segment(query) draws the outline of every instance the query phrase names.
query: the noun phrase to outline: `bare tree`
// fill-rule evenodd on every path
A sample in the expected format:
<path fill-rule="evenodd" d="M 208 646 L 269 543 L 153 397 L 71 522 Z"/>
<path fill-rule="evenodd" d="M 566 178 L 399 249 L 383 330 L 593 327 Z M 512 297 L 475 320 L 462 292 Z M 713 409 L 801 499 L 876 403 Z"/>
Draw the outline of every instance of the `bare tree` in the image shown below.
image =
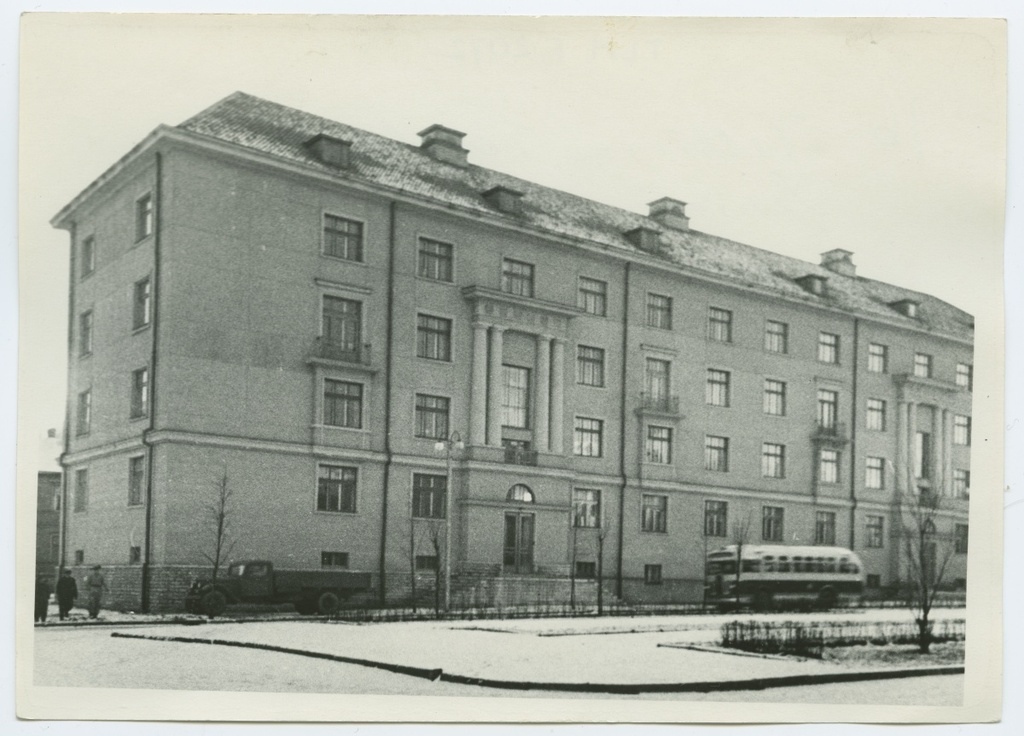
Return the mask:
<path fill-rule="evenodd" d="M 575 517 L 573 518 L 572 529 L 572 545 L 571 556 L 570 579 L 571 583 L 570 594 L 570 606 L 574 611 L 576 607 L 576 575 L 577 557 L 578 551 L 577 546 L 578 528 Z"/>
<path fill-rule="evenodd" d="M 231 522 L 234 511 L 231 503 L 233 492 L 229 484 L 228 472 L 225 466 L 222 477 L 216 482 L 216 492 L 214 498 L 204 509 L 208 529 L 213 533 L 213 540 L 212 553 L 203 552 L 203 555 L 212 566 L 212 581 L 216 583 L 220 567 L 229 558 L 237 540 L 232 537 Z"/>
<path fill-rule="evenodd" d="M 732 540 L 736 548 L 735 589 L 735 603 L 738 609 L 740 605 L 740 588 L 742 565 L 742 559 L 743 549 L 749 539 L 750 529 L 752 525 L 752 520 L 749 514 L 746 518 L 736 523 L 733 528 Z"/>
<path fill-rule="evenodd" d="M 941 534 L 937 531 L 935 520 L 940 507 L 938 495 L 928 492 L 921 492 L 910 502 L 903 505 L 902 553 L 906 563 L 907 579 L 903 582 L 904 601 L 913 614 L 918 628 L 918 645 L 921 653 L 929 653 L 932 637 L 931 632 L 933 623 L 930 618 L 937 594 L 942 588 L 948 565 L 955 551 L 955 540 L 950 533 Z"/>
<path fill-rule="evenodd" d="M 442 564 L 444 545 L 448 542 L 445 538 L 445 528 L 443 523 L 437 523 L 433 521 L 429 525 L 429 539 L 434 552 L 436 563 L 434 567 L 434 600 L 435 616 L 440 617 L 441 608 L 442 570 Z"/>
<path fill-rule="evenodd" d="M 602 526 L 598 529 L 597 536 L 597 545 L 598 549 L 597 558 L 597 616 L 603 615 L 603 574 L 604 546 L 609 530 L 607 526 Z"/>
<path fill-rule="evenodd" d="M 416 560 L 416 549 L 415 518 L 410 514 L 409 527 L 410 540 L 409 549 L 410 578 L 411 598 L 411 605 L 413 613 L 417 613 Z"/>

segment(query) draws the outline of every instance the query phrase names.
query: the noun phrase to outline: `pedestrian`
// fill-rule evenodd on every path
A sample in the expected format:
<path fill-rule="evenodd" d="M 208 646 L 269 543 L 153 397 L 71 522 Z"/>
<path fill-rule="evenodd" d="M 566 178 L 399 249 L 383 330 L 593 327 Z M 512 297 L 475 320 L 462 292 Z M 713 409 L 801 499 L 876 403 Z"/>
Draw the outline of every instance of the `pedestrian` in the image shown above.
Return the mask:
<path fill-rule="evenodd" d="M 89 618 L 93 619 L 97 618 L 101 605 L 103 593 L 107 588 L 104 575 L 101 571 L 101 565 L 95 565 L 86 579 L 86 586 L 88 593 L 88 604 Z"/>
<path fill-rule="evenodd" d="M 59 619 L 63 621 L 68 615 L 78 595 L 77 583 L 71 574 L 70 570 L 64 569 L 56 586 L 56 593 L 59 610 Z"/>
<path fill-rule="evenodd" d="M 48 582 L 44 576 L 38 575 L 36 579 L 35 588 L 35 622 L 46 623 L 47 612 L 51 590 Z"/>

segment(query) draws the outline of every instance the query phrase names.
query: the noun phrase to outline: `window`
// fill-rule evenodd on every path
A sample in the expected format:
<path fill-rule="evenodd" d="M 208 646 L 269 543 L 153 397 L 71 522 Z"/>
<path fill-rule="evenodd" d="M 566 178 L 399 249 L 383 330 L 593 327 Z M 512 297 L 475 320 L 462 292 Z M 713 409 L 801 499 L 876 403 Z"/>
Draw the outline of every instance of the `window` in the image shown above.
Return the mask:
<path fill-rule="evenodd" d="M 88 506 L 89 484 L 88 469 L 79 469 L 75 471 L 74 480 L 75 478 L 73 501 L 73 511 L 80 512 L 86 511 Z"/>
<path fill-rule="evenodd" d="M 869 430 L 882 431 L 886 431 L 886 402 L 880 399 L 868 398 L 866 406 L 866 428 Z"/>
<path fill-rule="evenodd" d="M 526 368 L 505 365 L 503 368 L 502 421 L 503 426 L 519 428 L 527 428 L 529 424 L 530 371 Z"/>
<path fill-rule="evenodd" d="M 725 407 L 730 406 L 730 372 L 712 369 L 707 370 L 706 395 L 706 403 L 710 405 Z"/>
<path fill-rule="evenodd" d="M 654 585 L 660 585 L 662 582 L 662 565 L 658 564 L 648 564 L 644 566 L 644 580 L 645 584 Z"/>
<path fill-rule="evenodd" d="M 323 255 L 358 262 L 363 262 L 363 223 L 332 215 L 325 214 L 323 228 Z"/>
<path fill-rule="evenodd" d="M 151 291 L 149 278 L 148 277 L 135 283 L 134 288 L 133 313 L 133 330 L 140 329 L 149 325 L 151 318 Z"/>
<path fill-rule="evenodd" d="M 92 309 L 81 313 L 79 320 L 79 356 L 83 357 L 92 353 L 93 343 L 93 314 Z"/>
<path fill-rule="evenodd" d="M 822 332 L 819 335 L 818 352 L 818 362 L 837 364 L 839 362 L 839 336 L 832 333 Z"/>
<path fill-rule="evenodd" d="M 708 500 L 705 501 L 704 528 L 705 535 L 711 537 L 723 537 L 727 536 L 727 528 L 728 502 Z"/>
<path fill-rule="evenodd" d="M 600 494 L 599 490 L 579 489 L 573 489 L 572 495 L 573 515 L 573 526 L 579 528 L 598 528 L 600 524 Z"/>
<path fill-rule="evenodd" d="M 956 367 L 956 376 L 955 381 L 956 385 L 969 391 L 973 391 L 973 365 L 962 363 L 958 363 Z"/>
<path fill-rule="evenodd" d="M 876 373 L 888 373 L 888 347 L 882 344 L 870 343 L 868 347 L 868 371 Z"/>
<path fill-rule="evenodd" d="M 650 327 L 667 330 L 672 330 L 672 300 L 670 297 L 652 293 L 647 293 L 646 325 Z"/>
<path fill-rule="evenodd" d="M 354 362 L 360 362 L 362 347 L 361 339 L 362 317 L 362 302 L 329 295 L 324 295 L 322 306 L 322 341 L 328 351 L 327 357 Z"/>
<path fill-rule="evenodd" d="M 931 434 L 926 432 L 917 432 L 915 439 L 915 447 L 914 468 L 915 478 L 929 478 L 931 473 L 932 455 Z"/>
<path fill-rule="evenodd" d="M 327 465 L 319 465 L 317 504 L 317 511 L 355 513 L 356 506 L 357 468 Z"/>
<path fill-rule="evenodd" d="M 425 518 L 442 519 L 446 517 L 447 476 L 443 475 L 414 473 L 413 478 L 413 517 L 418 518 Z"/>
<path fill-rule="evenodd" d="M 453 282 L 453 245 L 425 238 L 419 238 L 418 267 L 417 272 L 420 277 L 438 281 Z"/>
<path fill-rule="evenodd" d="M 603 420 L 581 417 L 577 417 L 575 421 L 574 436 L 574 455 L 588 457 L 602 457 Z"/>
<path fill-rule="evenodd" d="M 439 568 L 439 563 L 437 555 L 417 555 L 415 558 L 415 567 L 417 571 L 437 571 Z"/>
<path fill-rule="evenodd" d="M 914 375 L 918 377 L 928 378 L 932 378 L 932 356 L 927 354 L 920 353 L 916 353 L 914 359 Z"/>
<path fill-rule="evenodd" d="M 84 435 L 89 433 L 91 428 L 91 389 L 78 393 L 76 433 L 79 435 Z"/>
<path fill-rule="evenodd" d="M 708 339 L 721 342 L 732 342 L 732 312 L 728 310 L 712 307 L 709 308 L 708 327 Z"/>
<path fill-rule="evenodd" d="M 763 477 L 772 478 L 785 478 L 785 446 L 780 444 L 768 443 L 763 443 L 762 454 L 762 473 Z"/>
<path fill-rule="evenodd" d="M 724 437 L 708 435 L 705 440 L 705 469 L 710 471 L 721 472 L 728 472 L 728 438 Z"/>
<path fill-rule="evenodd" d="M 577 306 L 585 312 L 599 316 L 606 316 L 607 288 L 605 281 L 580 276 L 579 281 L 578 299 Z"/>
<path fill-rule="evenodd" d="M 504 259 L 502 273 L 502 291 L 519 296 L 534 297 L 534 265 L 510 259 Z"/>
<path fill-rule="evenodd" d="M 955 541 L 955 553 L 960 554 L 966 554 L 968 551 L 968 540 L 969 528 L 967 524 L 956 524 L 955 527 L 954 537 Z"/>
<path fill-rule="evenodd" d="M 506 496 L 506 500 L 511 502 L 528 503 L 534 503 L 535 499 L 533 492 L 529 487 L 523 484 L 514 484 L 509 490 Z"/>
<path fill-rule="evenodd" d="M 147 368 L 143 368 L 133 371 L 132 376 L 130 404 L 130 418 L 138 418 L 146 416 L 149 411 L 149 381 Z"/>
<path fill-rule="evenodd" d="M 782 507 L 764 506 L 762 518 L 762 539 L 768 541 L 779 542 L 783 540 L 784 510 Z"/>
<path fill-rule="evenodd" d="M 968 498 L 970 486 L 970 470 L 954 469 L 953 474 L 953 488 L 954 496 L 958 498 Z"/>
<path fill-rule="evenodd" d="M 129 547 L 129 558 L 128 560 L 129 564 L 141 564 L 141 546 L 133 546 L 135 545 Z"/>
<path fill-rule="evenodd" d="M 147 194 L 137 200 L 135 212 L 136 219 L 135 223 L 136 227 L 136 242 L 140 241 L 152 235 L 154 227 L 154 212 L 152 196 Z"/>
<path fill-rule="evenodd" d="M 884 545 L 884 517 L 879 515 L 868 515 L 866 518 L 866 528 L 865 526 L 866 535 L 865 544 L 867 548 L 882 548 Z"/>
<path fill-rule="evenodd" d="M 446 440 L 449 436 L 449 416 L 450 398 L 420 394 L 416 394 L 415 401 L 415 437 Z"/>
<path fill-rule="evenodd" d="M 821 449 L 819 457 L 819 482 L 823 484 L 834 484 L 839 482 L 839 469 L 840 455 L 839 451 L 827 449 Z"/>
<path fill-rule="evenodd" d="M 452 321 L 448 319 L 419 314 L 417 318 L 417 357 L 441 361 L 451 361 L 451 335 Z"/>
<path fill-rule="evenodd" d="M 74 555 L 74 565 L 80 565 L 84 564 L 84 550 L 75 550 Z"/>
<path fill-rule="evenodd" d="M 953 438 L 953 444 L 968 446 L 971 444 L 971 417 L 960 415 L 954 415 Z"/>
<path fill-rule="evenodd" d="M 645 390 L 649 399 L 655 402 L 666 402 L 670 395 L 671 365 L 669 361 L 651 358 L 647 358 L 645 362 Z"/>
<path fill-rule="evenodd" d="M 769 320 L 766 322 L 765 337 L 765 350 L 770 352 L 783 353 L 788 353 L 788 324 L 781 322 Z"/>
<path fill-rule="evenodd" d="M 143 504 L 145 483 L 145 458 L 141 456 L 129 458 L 129 464 L 128 505 L 135 506 Z"/>
<path fill-rule="evenodd" d="M 764 383 L 764 401 L 763 410 L 765 414 L 782 416 L 786 414 L 786 386 L 785 382 L 770 379 L 766 379 Z"/>
<path fill-rule="evenodd" d="M 835 512 L 821 511 L 816 512 L 815 529 L 815 544 L 832 546 L 835 545 L 836 520 L 836 516 Z"/>
<path fill-rule="evenodd" d="M 604 369 L 605 351 L 600 348 L 579 345 L 577 352 L 577 384 L 598 387 L 603 387 L 605 383 Z"/>
<path fill-rule="evenodd" d="M 876 490 L 881 490 L 885 488 L 885 462 L 884 458 L 876 457 L 866 457 L 865 488 Z"/>
<path fill-rule="evenodd" d="M 648 429 L 645 444 L 645 458 L 647 462 L 661 464 L 671 464 L 671 458 L 672 432 L 671 428 L 651 425 Z"/>
<path fill-rule="evenodd" d="M 349 553 L 345 552 L 327 551 L 321 551 L 321 566 L 327 568 L 348 568 L 349 564 Z"/>
<path fill-rule="evenodd" d="M 838 407 L 838 393 L 827 389 L 818 389 L 818 425 L 822 428 L 831 429 L 836 427 Z"/>
<path fill-rule="evenodd" d="M 362 428 L 363 384 L 324 378 L 324 415 L 323 420 L 325 425 L 332 426 L 358 429 Z"/>
<path fill-rule="evenodd" d="M 576 561 L 575 566 L 575 577 L 579 579 L 592 579 L 596 578 L 597 574 L 596 562 L 590 561 Z"/>
<path fill-rule="evenodd" d="M 83 240 L 81 248 L 80 278 L 85 278 L 94 272 L 95 268 L 95 238 L 91 236 Z"/>
<path fill-rule="evenodd" d="M 644 493 L 642 497 L 642 508 L 641 527 L 642 531 L 663 533 L 667 531 L 667 503 L 668 497 L 664 495 L 648 494 Z"/>

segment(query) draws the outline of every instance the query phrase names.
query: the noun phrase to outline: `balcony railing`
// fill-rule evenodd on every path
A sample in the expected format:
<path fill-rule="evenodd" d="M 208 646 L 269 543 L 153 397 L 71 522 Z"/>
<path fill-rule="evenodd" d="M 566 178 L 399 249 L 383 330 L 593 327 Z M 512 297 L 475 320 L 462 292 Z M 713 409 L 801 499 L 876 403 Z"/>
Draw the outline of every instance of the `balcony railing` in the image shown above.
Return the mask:
<path fill-rule="evenodd" d="M 504 447 L 504 462 L 507 464 L 512 464 L 530 466 L 537 466 L 538 451 L 519 447 L 511 446 Z"/>
<path fill-rule="evenodd" d="M 834 423 L 826 425 L 817 422 L 814 427 L 812 434 L 813 439 L 826 442 L 839 443 L 843 443 L 847 442 L 849 437 L 845 423 Z"/>
<path fill-rule="evenodd" d="M 371 347 L 370 343 L 357 344 L 332 342 L 320 337 L 315 340 L 313 348 L 313 357 L 321 359 L 367 366 L 371 361 Z"/>
<path fill-rule="evenodd" d="M 676 415 L 679 415 L 679 407 L 680 403 L 678 395 L 666 394 L 654 394 L 646 392 L 641 392 L 640 397 L 640 409 L 644 411 Z"/>

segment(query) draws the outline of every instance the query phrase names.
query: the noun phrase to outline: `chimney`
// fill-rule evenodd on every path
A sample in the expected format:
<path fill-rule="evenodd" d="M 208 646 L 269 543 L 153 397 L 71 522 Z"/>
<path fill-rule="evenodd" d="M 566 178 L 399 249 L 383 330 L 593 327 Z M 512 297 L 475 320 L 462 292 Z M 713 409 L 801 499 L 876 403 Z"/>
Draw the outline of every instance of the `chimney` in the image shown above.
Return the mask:
<path fill-rule="evenodd" d="M 468 151 L 462 145 L 462 139 L 466 134 L 439 124 L 435 124 L 417 133 L 421 138 L 421 149 L 436 160 L 462 167 L 468 166 Z"/>
<path fill-rule="evenodd" d="M 341 139 L 321 133 L 305 141 L 304 145 L 319 161 L 335 168 L 349 168 L 351 161 L 350 151 L 351 147 L 351 141 Z"/>
<path fill-rule="evenodd" d="M 504 186 L 498 185 L 482 193 L 483 198 L 493 207 L 499 211 L 509 214 L 516 215 L 522 213 L 522 193 Z"/>
<path fill-rule="evenodd" d="M 665 227 L 684 231 L 689 229 L 689 218 L 685 213 L 686 203 L 669 197 L 664 197 L 649 203 L 649 217 Z"/>
<path fill-rule="evenodd" d="M 821 254 L 821 266 L 835 273 L 850 277 L 856 277 L 856 268 L 852 261 L 852 252 L 841 249 L 834 249 Z"/>
<path fill-rule="evenodd" d="M 648 252 L 661 252 L 660 232 L 656 229 L 645 226 L 641 226 L 623 233 L 626 238 L 635 246 L 641 250 Z"/>
<path fill-rule="evenodd" d="M 816 274 L 809 274 L 794 280 L 807 292 L 820 296 L 824 294 L 827 278 Z"/>

